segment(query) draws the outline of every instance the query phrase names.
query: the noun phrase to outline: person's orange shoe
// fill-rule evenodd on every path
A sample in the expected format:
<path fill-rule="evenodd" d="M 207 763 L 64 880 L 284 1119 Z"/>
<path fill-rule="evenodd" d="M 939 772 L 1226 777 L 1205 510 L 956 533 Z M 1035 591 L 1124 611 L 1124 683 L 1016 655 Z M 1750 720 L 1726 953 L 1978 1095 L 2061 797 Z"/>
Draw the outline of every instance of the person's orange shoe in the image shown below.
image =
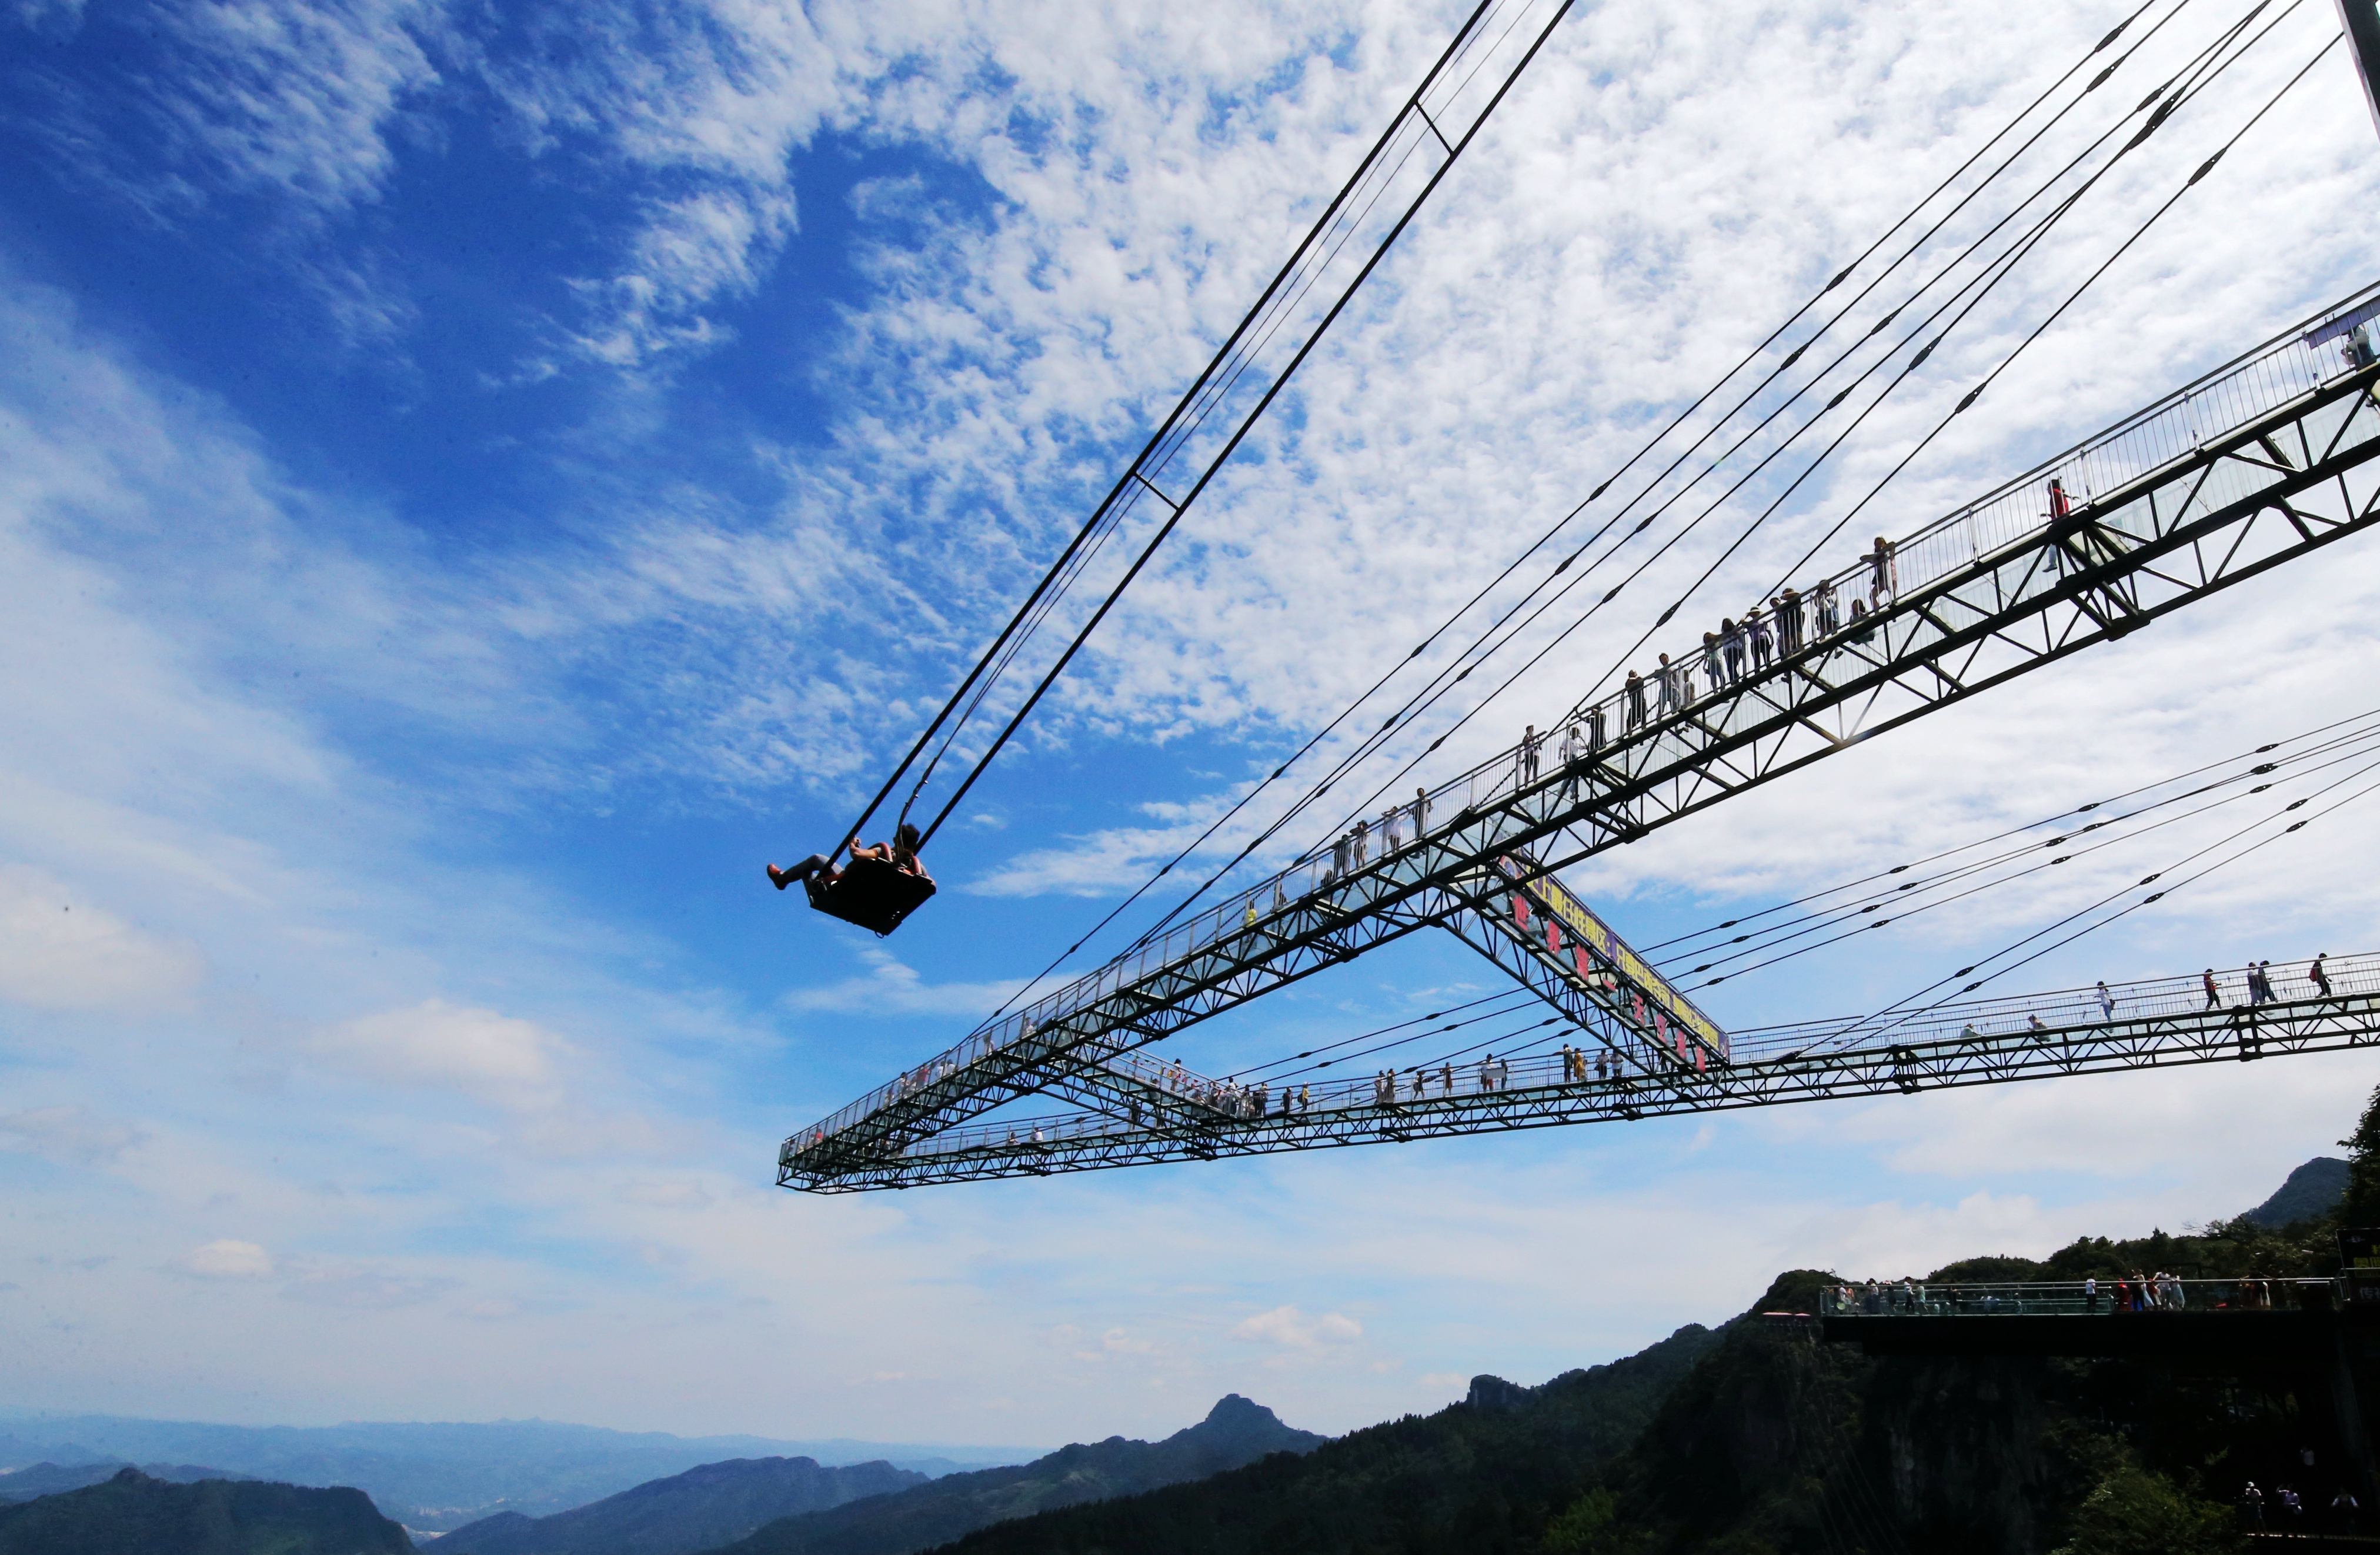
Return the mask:
<path fill-rule="evenodd" d="M 768 877 L 771 882 L 777 890 L 783 891 L 795 878 L 790 871 L 783 870 L 772 863 L 766 865 Z"/>

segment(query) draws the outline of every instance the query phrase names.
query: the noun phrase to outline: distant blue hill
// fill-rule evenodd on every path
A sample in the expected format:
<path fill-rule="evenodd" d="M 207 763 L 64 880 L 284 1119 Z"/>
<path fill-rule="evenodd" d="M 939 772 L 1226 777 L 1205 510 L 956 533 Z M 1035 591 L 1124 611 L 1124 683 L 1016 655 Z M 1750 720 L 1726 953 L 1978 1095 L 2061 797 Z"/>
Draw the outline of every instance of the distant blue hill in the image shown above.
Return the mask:
<path fill-rule="evenodd" d="M 23 1411 L 0 1411 L 0 1468 L 22 1468 L 43 1461 L 65 1468 L 97 1462 L 213 1465 L 231 1474 L 309 1487 L 353 1486 L 364 1489 L 382 1511 L 417 1531 L 447 1531 L 506 1510 L 543 1517 L 710 1463 L 737 1458 L 808 1457 L 827 1466 L 878 1459 L 927 1475 L 1024 1461 L 1038 1449 L 773 1440 L 742 1435 L 688 1438 L 532 1420 L 470 1424 L 351 1424 L 317 1427 L 226 1426 L 103 1415 L 43 1415 Z"/>
<path fill-rule="evenodd" d="M 44 1462 L 0 1474 L 0 1503 L 18 1502 L 103 1483 L 112 1478 L 124 1468 L 137 1466 L 145 1476 L 161 1481 L 184 1484 L 211 1479 L 240 1480 L 253 1477 L 198 1465 L 153 1464 L 136 1465 L 112 1461 L 95 1461 L 65 1465 Z"/>
<path fill-rule="evenodd" d="M 439 1555 L 682 1555 L 735 1541 L 776 1519 L 928 1484 L 927 1476 L 882 1462 L 823 1468 L 812 1459 L 775 1457 L 719 1462 L 640 1486 L 588 1505 L 539 1519 L 507 1512 L 453 1531 L 434 1542 Z"/>

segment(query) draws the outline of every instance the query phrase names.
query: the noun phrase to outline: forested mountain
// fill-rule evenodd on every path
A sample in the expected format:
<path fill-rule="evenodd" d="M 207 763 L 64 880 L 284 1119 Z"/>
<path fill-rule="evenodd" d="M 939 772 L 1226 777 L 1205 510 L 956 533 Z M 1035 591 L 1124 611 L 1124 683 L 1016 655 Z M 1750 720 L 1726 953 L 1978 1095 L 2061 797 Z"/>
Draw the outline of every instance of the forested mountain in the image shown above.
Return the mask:
<path fill-rule="evenodd" d="M 363 1492 L 350 1488 L 309 1488 L 261 1482 L 210 1480 L 186 1485 L 155 1479 L 128 1466 L 102 1484 L 0 1507 L 0 1555 L 411 1555 L 412 1545 L 402 1526 L 380 1514 Z"/>
<path fill-rule="evenodd" d="M 826 1468 L 808 1457 L 729 1460 L 650 1482 L 579 1508 L 537 1519 L 508 1512 L 465 1526 L 437 1540 L 438 1555 L 682 1555 L 734 1541 L 781 1517 L 834 1507 L 929 1483 L 928 1476 L 881 1462 Z"/>
<path fill-rule="evenodd" d="M 1664 1404 L 1643 1438 L 1548 1519 L 1531 1549 L 1542 1555 L 1695 1555 L 1718 1549 L 1828 1555 L 1852 1549 L 1928 1551 L 1928 1555 L 2211 1555 L 2240 1547 L 2230 1502 L 2247 1482 L 2294 1487 L 2320 1519 L 2342 1481 L 2343 1466 L 2318 1379 L 2265 1371 L 2240 1375 L 2116 1360 L 1867 1358 L 1853 1345 L 1819 1343 L 1812 1325 L 1746 1316 Z M 2191 1235 L 2081 1239 L 2045 1260 L 1987 1256 L 1932 1270 L 1928 1282 L 2115 1279 L 2145 1270 L 2208 1279 L 2331 1274 L 2338 1263 L 2332 1223 L 2301 1221 L 2277 1233 L 2243 1215 Z M 1810 1311 L 1833 1272 L 1800 1271 L 1781 1276 L 1754 1311 Z M 1039 1545 L 1053 1553 L 1089 1546 Z"/>
<path fill-rule="evenodd" d="M 1577 1496 L 1597 1467 L 1630 1448 L 1668 1396 L 1719 1342 L 1716 1332 L 1691 1325 L 1635 1355 L 1526 1389 L 1488 1376 L 1475 1379 L 1466 1401 L 1427 1416 L 1411 1416 L 1349 1434 L 1301 1458 L 1274 1458 L 1196 1483 L 987 1527 L 950 1547 L 973 1555 L 1103 1551 L 1127 1555 L 1408 1551 L 1487 1552 L 1529 1549 L 1553 1511 Z"/>
<path fill-rule="evenodd" d="M 2338 1209 L 2347 1192 L 2350 1174 L 2350 1162 L 2339 1158 L 2317 1157 L 2296 1168 L 2275 1194 L 2256 1209 L 2247 1211 L 2247 1219 L 2273 1230 L 2330 1214 Z"/>
<path fill-rule="evenodd" d="M 1227 1395 L 1199 1423 L 1154 1444 L 1114 1437 L 1098 1443 L 1072 1445 L 1026 1464 L 947 1476 L 925 1486 L 771 1524 L 731 1548 L 737 1555 L 902 1555 L 948 1541 L 982 1525 L 1075 1503 L 1121 1496 L 1222 1473 L 1277 1454 L 1295 1455 L 1319 1448 L 1328 1439 L 1284 1426 L 1270 1411 L 1237 1395 Z"/>
<path fill-rule="evenodd" d="M 2229 1500 L 2250 1477 L 2325 1510 L 2341 1478 L 2325 1399 L 2288 1374 L 2179 1376 L 2157 1366 L 2125 1361 L 1880 1359 L 1821 1340 L 1807 1315 L 1840 1274 L 1804 1270 L 1780 1276 L 1746 1314 L 1714 1331 L 1690 1327 L 1631 1358 L 1527 1389 L 1482 1377 L 1463 1403 L 1347 1435 L 1301 1458 L 1275 1458 L 1200 1481 L 988 1525 L 943 1548 L 945 1555 L 2213 1555 L 2240 1546 Z M 2201 1278 L 2327 1274 L 2338 1266 L 2334 1219 L 2301 1219 L 2277 1230 L 2245 1214 L 2189 1235 L 2082 1239 L 2046 1259 L 1981 1256 L 1930 1272 L 1931 1283 L 2123 1277 L 2145 1269 Z"/>
<path fill-rule="evenodd" d="M 123 1468 L 138 1466 L 148 1476 L 175 1483 L 189 1483 L 208 1479 L 241 1479 L 252 1477 L 199 1465 L 154 1464 L 133 1465 L 110 1459 L 65 1465 L 44 1462 L 0 1474 L 0 1503 L 24 1500 L 105 1482 Z"/>

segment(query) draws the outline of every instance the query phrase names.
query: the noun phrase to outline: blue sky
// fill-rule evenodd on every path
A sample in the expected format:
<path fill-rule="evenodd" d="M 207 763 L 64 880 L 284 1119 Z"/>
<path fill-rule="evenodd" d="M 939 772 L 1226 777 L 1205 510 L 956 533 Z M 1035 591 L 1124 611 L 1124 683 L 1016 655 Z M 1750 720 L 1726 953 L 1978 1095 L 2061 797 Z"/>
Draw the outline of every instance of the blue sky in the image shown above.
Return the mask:
<path fill-rule="evenodd" d="M 410 0 L 112 6 L 14 0 L 0 28 L 0 595 L 10 650 L 0 706 L 0 1377 L 20 1404 L 254 1421 L 544 1416 L 639 1428 L 1002 1442 L 1172 1430 L 1233 1389 L 1331 1431 L 1447 1400 L 1478 1369 L 1531 1380 L 1738 1309 L 1789 1264 L 1891 1270 L 2236 1211 L 2342 1133 L 2380 1069 L 2361 1057 L 902 1196 L 813 1201 L 769 1186 L 777 1139 L 961 1033 L 1618 462 L 1634 429 L 1690 397 L 2110 24 L 2116 14 L 1778 1 L 1742 19 L 1583 6 L 1063 693 L 936 844 L 943 897 L 881 945 L 768 890 L 759 869 L 826 842 L 1224 332 L 1452 27 L 1443 6 L 491 6 Z M 2374 574 L 2352 545 L 2312 576 L 2272 578 L 1595 864 L 1575 883 L 1647 941 L 2362 710 L 2374 679 Z M 2335 55 L 1893 491 L 1908 528 L 2367 281 L 2374 126 Z M 1745 563 L 1786 555 L 2153 205 L 2333 24 L 2312 4 L 2066 225 L 2009 298 Z M 2375 860 L 2354 816 L 2039 970 L 2041 984 L 2368 948 Z M 1203 1032 L 1184 1056 L 1213 1069 L 1493 989 L 1460 946 L 1409 942 Z M 1712 996 L 1735 1024 L 1859 1010 L 2066 910 L 2047 894 L 2002 901 Z M 1645 622 L 1614 618 L 1478 721 L 1474 754 L 1563 705 Z"/>

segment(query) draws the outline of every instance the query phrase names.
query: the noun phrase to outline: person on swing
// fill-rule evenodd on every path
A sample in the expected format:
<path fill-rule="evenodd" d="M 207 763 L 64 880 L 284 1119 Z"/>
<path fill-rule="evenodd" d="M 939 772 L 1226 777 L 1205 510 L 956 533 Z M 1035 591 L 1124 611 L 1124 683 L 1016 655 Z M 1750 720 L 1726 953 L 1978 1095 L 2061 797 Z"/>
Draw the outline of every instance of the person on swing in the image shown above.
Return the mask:
<path fill-rule="evenodd" d="M 891 844 L 865 844 L 855 835 L 851 849 L 854 861 L 868 858 L 888 863 L 907 873 L 929 879 L 917 857 L 922 840 L 915 824 L 905 820 L 898 827 Z M 772 862 L 766 866 L 768 879 L 781 892 L 798 880 L 813 896 L 835 883 L 842 876 L 827 856 L 814 854 L 789 869 L 781 869 Z"/>

